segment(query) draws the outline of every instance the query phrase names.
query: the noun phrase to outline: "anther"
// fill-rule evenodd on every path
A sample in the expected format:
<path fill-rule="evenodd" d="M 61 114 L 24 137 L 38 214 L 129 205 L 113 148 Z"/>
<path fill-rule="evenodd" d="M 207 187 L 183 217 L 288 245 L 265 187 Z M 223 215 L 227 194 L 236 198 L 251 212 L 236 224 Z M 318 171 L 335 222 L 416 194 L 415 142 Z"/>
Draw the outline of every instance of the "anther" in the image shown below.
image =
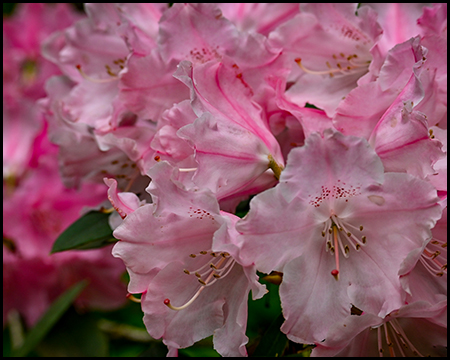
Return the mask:
<path fill-rule="evenodd" d="M 363 229 L 364 229 L 362 225 L 359 227 L 360 232 L 361 231 L 363 231 Z"/>
<path fill-rule="evenodd" d="M 183 270 L 185 274 L 190 275 L 190 272 L 186 269 Z"/>
<path fill-rule="evenodd" d="M 200 251 L 200 254 L 205 255 L 207 254 L 207 251 Z"/>
<path fill-rule="evenodd" d="M 361 239 L 362 243 L 365 244 L 366 244 L 366 236 L 362 236 Z"/>
<path fill-rule="evenodd" d="M 196 256 L 195 254 L 190 254 L 189 256 L 193 258 L 197 257 Z"/>
<path fill-rule="evenodd" d="M 440 251 L 436 251 L 436 252 L 432 254 L 431 258 L 434 259 L 438 256 L 440 255 Z"/>
<path fill-rule="evenodd" d="M 319 71 L 311 70 L 307 68 L 302 64 L 302 58 L 297 58 L 294 60 L 302 70 L 309 74 L 318 75 L 328 75 L 332 77 L 337 73 L 344 74 L 348 71 L 357 69 L 362 68 L 367 68 L 370 62 L 361 63 L 357 63 L 352 60 L 358 57 L 355 55 L 351 55 L 347 57 L 342 53 L 338 54 L 350 64 L 346 65 L 344 69 L 341 63 L 337 62 L 336 64 L 336 68 L 333 68 L 330 63 L 326 60 L 325 64 L 328 68 L 328 70 Z M 334 60 L 337 60 L 337 56 L 333 54 L 332 56 Z"/>
<path fill-rule="evenodd" d="M 198 279 L 199 283 L 203 285 L 204 286 L 206 286 L 206 282 L 199 278 Z"/>
<path fill-rule="evenodd" d="M 76 67 L 79 72 L 83 78 L 92 82 L 97 83 L 107 83 L 118 80 L 119 78 L 116 76 L 114 76 L 108 79 L 99 79 L 93 78 L 89 76 L 82 70 L 81 65 L 77 64 Z"/>

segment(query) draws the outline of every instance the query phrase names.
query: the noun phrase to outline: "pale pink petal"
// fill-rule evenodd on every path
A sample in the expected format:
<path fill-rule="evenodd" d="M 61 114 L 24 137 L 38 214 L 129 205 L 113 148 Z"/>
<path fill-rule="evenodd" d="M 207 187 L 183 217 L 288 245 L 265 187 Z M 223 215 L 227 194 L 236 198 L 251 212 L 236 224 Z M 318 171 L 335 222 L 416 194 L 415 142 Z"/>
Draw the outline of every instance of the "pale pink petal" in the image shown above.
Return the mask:
<path fill-rule="evenodd" d="M 240 31 L 251 32 L 257 32 L 267 36 L 272 31 L 280 25 L 294 16 L 298 13 L 300 9 L 298 4 L 294 3 L 220 3 L 218 5 L 222 11 L 224 17 L 231 21 Z"/>
<path fill-rule="evenodd" d="M 404 294 L 398 275 L 401 264 L 410 251 L 421 247 L 431 236 L 430 230 L 442 213 L 436 191 L 429 183 L 407 174 L 395 173 L 384 173 L 380 159 L 363 138 L 347 137 L 330 129 L 324 131 L 324 138 L 315 132 L 307 138 L 304 146 L 290 151 L 286 167 L 277 186 L 258 195 L 251 201 L 249 214 L 237 223 L 236 228 L 242 235 L 236 240 L 241 249 L 238 260 L 243 264 L 254 263 L 259 271 L 268 273 L 273 270 L 282 271 L 287 279 L 296 277 L 296 281 L 285 285 L 281 294 L 284 314 L 289 314 L 284 329 L 290 336 L 304 342 L 321 341 L 332 321 L 345 317 L 344 310 L 352 305 L 382 317 L 404 304 Z M 317 304 L 309 299 L 323 298 L 319 291 L 330 287 L 330 283 L 335 284 L 334 296 L 328 300 L 329 313 L 324 309 L 317 311 Z M 302 327 L 305 321 L 316 329 L 308 333 L 310 327 Z M 308 286 L 311 278 L 322 279 Z"/>
<path fill-rule="evenodd" d="M 440 149 L 441 146 L 438 141 L 430 139 L 427 122 L 423 114 L 413 110 L 414 104 L 421 101 L 423 97 L 423 90 L 419 81 L 414 74 L 403 90 L 383 115 L 373 130 L 369 141 L 383 162 L 386 172 L 406 172 L 418 177 L 423 178 L 434 172 L 432 166 L 438 160 L 444 157 L 444 153 Z"/>
<path fill-rule="evenodd" d="M 120 97 L 127 107 L 136 114 L 143 118 L 157 121 L 165 110 L 171 108 L 174 103 L 177 103 L 189 97 L 189 90 L 172 76 L 176 69 L 177 61 L 166 61 L 162 59 L 158 51 L 155 50 L 145 57 L 141 57 L 133 55 L 130 59 L 127 66 L 128 70 L 121 76 L 120 85 Z M 152 71 L 147 70 L 152 69 Z"/>
<path fill-rule="evenodd" d="M 220 63 L 209 62 L 203 65 L 197 65 L 194 69 L 189 62 L 182 62 L 176 76 L 191 88 L 191 101 L 194 112 L 200 117 L 191 125 L 187 125 L 178 131 L 178 135 L 190 142 L 195 150 L 195 157 L 199 165 L 193 179 L 196 184 L 201 187 L 205 186 L 217 193 L 219 198 L 227 197 L 247 186 L 268 169 L 270 156 L 281 166 L 284 162 L 278 143 L 268 128 L 262 116 L 261 108 L 257 104 L 252 102 L 248 87 L 241 82 L 241 78 L 235 74 L 235 69 L 231 66 Z"/>
<path fill-rule="evenodd" d="M 336 108 L 341 100 L 355 87 L 357 80 L 367 72 L 372 58 L 370 51 L 382 30 L 376 22 L 376 15 L 374 11 L 364 6 L 357 10 L 359 16 L 355 15 L 355 4 L 302 4 L 301 8 L 302 12 L 289 21 L 280 26 L 269 35 L 270 45 L 282 47 L 292 67 L 292 72 L 287 79 L 296 83 L 286 91 L 286 98 L 302 108 L 307 102 L 324 110 L 328 116 L 333 116 Z"/>
<path fill-rule="evenodd" d="M 311 353 L 311 357 L 327 356 L 360 357 L 373 357 L 388 354 L 392 356 L 446 356 L 447 332 L 446 317 L 448 301 L 444 300 L 437 304 L 432 306 L 427 302 L 419 301 L 412 304 L 402 306 L 399 310 L 393 312 L 383 319 L 364 312 L 361 316 L 351 315 L 331 327 L 324 342 L 316 342 L 316 346 Z"/>

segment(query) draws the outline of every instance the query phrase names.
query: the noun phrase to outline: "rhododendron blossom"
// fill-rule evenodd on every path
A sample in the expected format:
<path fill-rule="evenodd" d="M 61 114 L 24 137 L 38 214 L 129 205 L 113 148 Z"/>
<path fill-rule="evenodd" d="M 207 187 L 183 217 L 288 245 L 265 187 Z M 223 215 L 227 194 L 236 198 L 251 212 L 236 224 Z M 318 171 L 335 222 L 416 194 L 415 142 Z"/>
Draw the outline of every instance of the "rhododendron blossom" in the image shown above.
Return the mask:
<path fill-rule="evenodd" d="M 376 356 L 399 356 L 406 357 L 445 356 L 447 343 L 446 334 L 447 323 L 446 319 L 447 307 L 447 299 L 433 305 L 423 301 L 419 301 L 406 305 L 388 314 L 384 319 L 370 314 L 357 315 L 353 314 L 335 324 L 329 330 L 327 338 L 324 342 L 318 343 L 311 355 L 312 357 L 337 356 L 356 357 L 367 356 L 371 357 Z"/>
<path fill-rule="evenodd" d="M 409 252 L 420 247 L 431 235 L 430 231 L 441 214 L 436 191 L 430 184 L 408 175 L 399 173 L 384 173 L 380 159 L 362 138 L 346 137 L 339 133 L 328 130 L 321 138 L 317 133 L 310 136 L 303 147 L 294 149 L 289 154 L 286 167 L 277 186 L 258 195 L 251 201 L 249 215 L 237 223 L 237 230 L 242 234 L 238 240 L 241 245 L 240 260 L 245 264 L 255 263 L 256 267 L 266 273 L 275 270 L 284 272 L 280 293 L 285 319 L 282 329 L 290 338 L 300 342 L 321 341 L 326 335 L 327 328 L 348 314 L 351 305 L 382 317 L 403 304 L 403 294 L 398 275 L 400 265 Z M 322 298 L 320 303 L 312 299 Z M 290 248 L 289 252 L 283 251 L 286 247 Z"/>
<path fill-rule="evenodd" d="M 245 344 L 247 340 L 245 333 L 248 293 L 251 288 L 255 299 L 264 294 L 263 288 L 258 282 L 252 265 L 243 268 L 234 258 L 237 248 L 233 243 L 237 234 L 233 226 L 239 218 L 231 214 L 220 212 L 217 201 L 210 191 L 187 191 L 176 180 L 177 175 L 173 168 L 165 162 L 161 162 L 149 171 L 153 181 L 148 189 L 156 203 L 142 206 L 127 215 L 121 225 L 114 231 L 114 235 L 121 240 L 114 248 L 113 254 L 123 259 L 130 274 L 129 292 L 134 293 L 142 293 L 142 308 L 145 314 L 144 321 L 151 336 L 162 339 L 171 348 L 184 348 L 214 333 L 214 341 L 216 350 L 223 355 L 234 356 L 246 355 Z"/>
<path fill-rule="evenodd" d="M 18 4 L 17 12 L 4 20 L 3 65 L 4 322 L 14 334 L 11 315 L 18 311 L 28 327 L 36 323 L 54 299 L 70 285 L 87 277 L 91 282 L 75 302 L 76 309 L 113 308 L 129 300 L 140 303 L 141 329 L 122 332 L 121 324 L 94 320 L 102 337 L 153 338 L 142 356 L 167 351 L 166 355 L 295 356 L 445 355 L 446 350 L 447 250 L 447 4 L 267 3 L 88 3 L 76 14 L 68 4 Z M 127 292 L 122 278 L 126 270 L 129 276 Z M 11 335 L 13 356 L 19 351 Z M 111 345 L 113 355 L 125 353 Z M 125 350 L 130 355 L 138 346 Z"/>

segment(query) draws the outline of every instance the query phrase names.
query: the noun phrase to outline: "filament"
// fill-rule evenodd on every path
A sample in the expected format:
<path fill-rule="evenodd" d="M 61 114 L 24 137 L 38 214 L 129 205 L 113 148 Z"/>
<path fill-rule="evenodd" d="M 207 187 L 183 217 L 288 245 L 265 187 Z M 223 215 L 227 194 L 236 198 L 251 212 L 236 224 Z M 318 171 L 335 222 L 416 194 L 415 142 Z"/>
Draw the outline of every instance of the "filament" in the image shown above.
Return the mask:
<path fill-rule="evenodd" d="M 340 62 L 336 62 L 336 68 L 333 68 L 330 63 L 326 60 L 326 65 L 328 68 L 328 70 L 324 70 L 318 71 L 309 69 L 305 67 L 302 63 L 302 58 L 296 58 L 295 61 L 301 69 L 305 72 L 309 74 L 316 75 L 328 75 L 332 77 L 336 74 L 343 74 L 349 71 L 357 69 L 367 68 L 370 63 L 370 61 L 359 63 L 354 61 L 357 57 L 356 53 L 347 57 L 343 54 L 341 54 L 342 60 L 346 62 L 343 66 Z M 337 56 L 333 54 L 333 59 L 338 60 Z"/>
<path fill-rule="evenodd" d="M 179 168 L 179 171 L 182 172 L 192 172 L 197 170 L 197 168 Z"/>

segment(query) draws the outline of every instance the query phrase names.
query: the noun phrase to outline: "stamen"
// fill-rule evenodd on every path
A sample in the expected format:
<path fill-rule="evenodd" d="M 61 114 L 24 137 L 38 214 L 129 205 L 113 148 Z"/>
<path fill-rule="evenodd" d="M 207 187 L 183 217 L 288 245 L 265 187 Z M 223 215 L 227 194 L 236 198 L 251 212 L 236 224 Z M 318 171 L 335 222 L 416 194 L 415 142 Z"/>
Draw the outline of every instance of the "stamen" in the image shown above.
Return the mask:
<path fill-rule="evenodd" d="M 432 275 L 440 277 L 444 275 L 447 271 L 447 263 L 443 264 L 440 260 L 446 260 L 447 257 L 441 256 L 441 250 L 447 246 L 445 242 L 435 239 L 426 245 L 424 250 L 419 259 L 427 271 Z"/>
<path fill-rule="evenodd" d="M 330 251 L 331 254 L 335 256 L 336 268 L 331 271 L 331 273 L 337 281 L 340 270 L 339 269 L 339 248 L 344 257 L 348 258 L 350 254 L 350 248 L 349 244 L 351 244 L 356 251 L 359 251 L 361 247 L 365 245 L 367 239 L 363 235 L 361 240 L 349 231 L 347 227 L 357 230 L 361 230 L 363 226 L 356 227 L 350 224 L 344 222 L 333 213 L 329 219 L 324 223 L 324 227 L 321 233 L 323 238 L 325 236 L 326 252 Z"/>
<path fill-rule="evenodd" d="M 416 355 L 423 357 L 423 356 L 411 342 L 404 332 L 400 324 L 399 324 L 397 319 L 393 319 L 389 322 L 392 327 L 401 340 L 407 343 L 413 353 Z"/>
<path fill-rule="evenodd" d="M 328 75 L 332 77 L 336 74 L 345 74 L 352 70 L 359 69 L 367 69 L 371 61 L 357 63 L 354 59 L 358 59 L 356 54 L 350 55 L 346 57 L 343 53 L 340 53 L 341 58 L 349 64 L 344 67 L 340 62 L 336 62 L 336 68 L 333 68 L 329 61 L 326 61 L 325 64 L 328 68 L 328 70 L 318 71 L 309 69 L 305 67 L 302 63 L 302 58 L 296 58 L 295 61 L 302 70 L 309 74 L 316 75 Z M 338 59 L 334 53 L 332 56 L 334 60 Z"/>
<path fill-rule="evenodd" d="M 353 247 L 355 250 L 359 250 L 360 246 L 366 244 L 366 237 L 362 236 L 360 241 L 354 234 L 353 234 L 349 231 L 348 231 L 347 227 L 350 227 L 355 229 L 356 230 L 357 228 L 350 224 L 345 224 L 335 215 L 333 215 L 333 219 L 332 221 L 337 224 L 345 231 L 346 231 L 348 237 L 354 241 L 356 243 L 350 242 L 350 243 Z M 361 228 L 363 228 L 362 224 L 359 228 L 362 232 Z"/>
<path fill-rule="evenodd" d="M 225 252 L 220 253 L 221 257 L 218 257 L 216 252 L 209 252 L 213 257 L 212 261 L 207 262 L 199 268 L 191 271 L 184 269 L 183 272 L 188 275 L 192 274 L 196 276 L 197 280 L 201 285 L 201 286 L 193 296 L 192 298 L 187 301 L 184 305 L 178 306 L 173 306 L 168 298 L 164 300 L 164 304 L 173 310 L 181 310 L 189 306 L 199 295 L 205 288 L 210 286 L 220 279 L 228 275 L 232 269 L 236 261 L 232 258 L 231 258 L 229 253 Z M 200 254 L 204 255 L 208 254 L 208 251 L 200 251 Z M 190 257 L 195 258 L 195 254 L 190 254 Z"/>
<path fill-rule="evenodd" d="M 390 339 L 388 332 L 387 326 L 385 323 L 384 325 L 385 338 L 390 354 L 390 356 L 392 357 L 396 356 L 395 355 L 392 345 L 393 347 L 393 345 Z"/>
<path fill-rule="evenodd" d="M 378 346 L 379 356 L 382 357 L 383 357 L 382 339 L 381 335 L 381 324 L 377 329 L 377 334 Z"/>
<path fill-rule="evenodd" d="M 106 79 L 99 79 L 93 78 L 89 76 L 82 70 L 81 65 L 77 64 L 76 67 L 79 72 L 83 78 L 92 82 L 97 83 L 107 83 L 119 80 L 119 77 L 118 77 L 114 75 L 110 78 Z"/>

